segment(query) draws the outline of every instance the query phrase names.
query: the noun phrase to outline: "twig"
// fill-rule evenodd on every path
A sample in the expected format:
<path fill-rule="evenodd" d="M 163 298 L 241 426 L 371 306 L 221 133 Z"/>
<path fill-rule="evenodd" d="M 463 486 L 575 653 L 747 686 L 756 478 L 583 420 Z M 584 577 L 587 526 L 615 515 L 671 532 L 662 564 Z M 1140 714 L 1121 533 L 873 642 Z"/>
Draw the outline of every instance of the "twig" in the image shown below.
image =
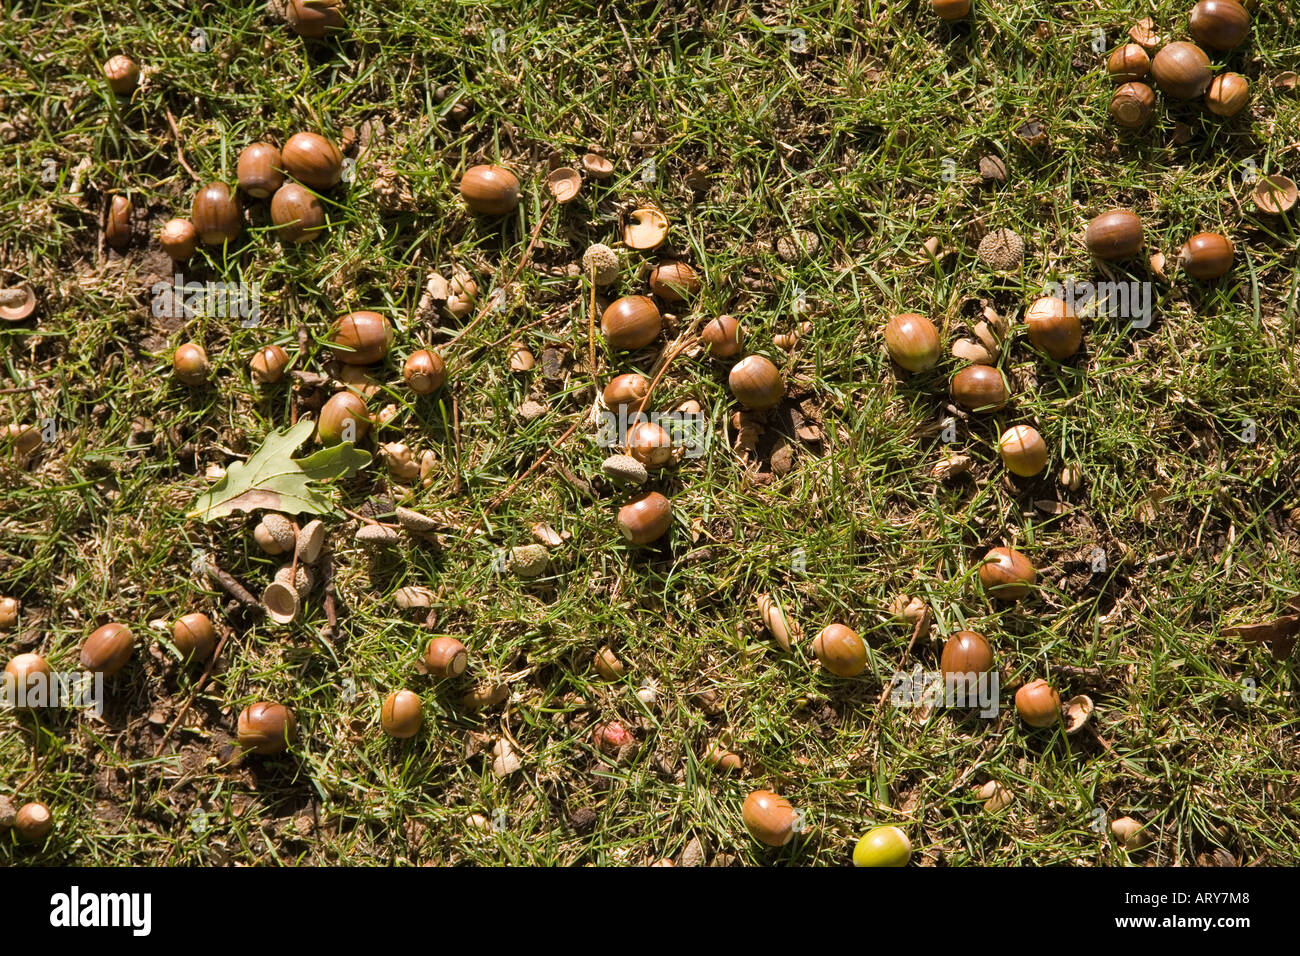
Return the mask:
<path fill-rule="evenodd" d="M 596 286 L 595 280 L 596 272 L 596 264 L 594 260 L 589 271 L 590 288 L 590 295 L 588 317 L 588 337 L 589 371 L 592 377 L 594 386 L 599 393 L 600 389 L 596 361 L 595 338 Z"/>
<path fill-rule="evenodd" d="M 565 443 L 574 433 L 581 423 L 581 419 L 576 422 L 520 476 L 516 479 L 500 494 L 487 505 L 484 513 L 469 530 L 468 534 L 474 534 L 478 532 L 487 516 L 506 499 L 522 483 L 546 461 L 552 453 Z"/>
<path fill-rule="evenodd" d="M 208 576 L 233 598 L 243 606 L 260 610 L 264 610 L 260 602 L 232 576 L 223 570 L 211 559 L 206 559 L 205 568 Z"/>
<path fill-rule="evenodd" d="M 458 496 L 462 490 L 461 447 L 460 420 L 458 399 L 454 393 L 452 399 L 453 423 L 453 447 L 455 459 L 453 494 Z"/>
<path fill-rule="evenodd" d="M 327 552 L 322 555 L 320 563 L 323 580 L 324 596 L 324 609 L 327 619 L 327 623 L 323 636 L 331 640 L 337 636 L 337 596 L 334 583 L 333 565 L 331 555 Z"/>
<path fill-rule="evenodd" d="M 199 175 L 190 167 L 185 158 L 181 144 L 182 138 L 178 128 L 177 121 L 169 109 L 166 113 L 167 119 L 175 140 L 179 163 L 197 183 L 200 179 Z"/>

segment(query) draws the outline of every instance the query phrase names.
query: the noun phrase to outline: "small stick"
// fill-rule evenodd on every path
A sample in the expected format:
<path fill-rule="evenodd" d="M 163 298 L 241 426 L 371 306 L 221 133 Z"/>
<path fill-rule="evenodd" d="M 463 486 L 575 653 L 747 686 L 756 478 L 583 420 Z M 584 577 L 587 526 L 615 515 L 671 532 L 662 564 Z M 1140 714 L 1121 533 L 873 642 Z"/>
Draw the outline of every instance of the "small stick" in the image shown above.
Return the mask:
<path fill-rule="evenodd" d="M 182 138 L 178 128 L 177 121 L 169 109 L 166 113 L 167 119 L 175 140 L 179 163 L 189 174 L 196 182 L 200 181 L 198 174 L 190 167 L 185 158 L 181 144 Z"/>
<path fill-rule="evenodd" d="M 217 566 L 213 560 L 209 559 L 205 562 L 205 569 L 209 577 L 240 604 L 248 608 L 262 609 L 261 603 L 232 576 Z"/>
<path fill-rule="evenodd" d="M 481 527 L 487 515 L 508 498 L 513 491 L 530 476 L 550 457 L 552 453 L 566 442 L 568 438 L 572 436 L 582 422 L 580 420 L 575 423 L 521 475 L 516 479 L 499 495 L 486 506 L 485 514 L 479 518 L 469 530 L 469 534 L 477 533 Z"/>
<path fill-rule="evenodd" d="M 594 260 L 588 273 L 591 286 L 588 317 L 588 337 L 589 371 L 593 379 L 593 385 L 599 393 L 600 388 L 596 363 L 595 336 L 596 288 L 595 278 L 596 274 L 596 264 Z"/>
<path fill-rule="evenodd" d="M 323 636 L 329 639 L 335 638 L 338 632 L 337 623 L 336 590 L 335 590 L 332 558 L 327 551 L 321 558 L 321 568 L 324 581 L 324 608 L 327 619 L 327 623 Z"/>
<path fill-rule="evenodd" d="M 453 490 L 453 495 L 459 495 L 462 490 L 461 449 L 461 441 L 459 407 L 457 395 L 453 394 L 452 399 L 453 423 L 453 446 L 455 457 L 455 470 Z"/>

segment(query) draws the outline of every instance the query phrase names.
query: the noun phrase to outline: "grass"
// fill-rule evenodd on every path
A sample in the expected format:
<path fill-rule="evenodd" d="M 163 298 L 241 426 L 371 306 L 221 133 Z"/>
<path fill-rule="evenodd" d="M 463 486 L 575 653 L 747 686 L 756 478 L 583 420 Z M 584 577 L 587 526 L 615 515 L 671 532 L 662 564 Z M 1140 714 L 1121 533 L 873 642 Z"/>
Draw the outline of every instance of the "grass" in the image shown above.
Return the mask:
<path fill-rule="evenodd" d="M 1300 61 L 1300 25 L 1282 5 L 1266 4 L 1245 47 L 1218 60 L 1252 79 L 1250 114 L 1228 122 L 1164 100 L 1150 129 L 1118 137 L 1106 118 L 1105 54 L 1141 15 L 1181 36 L 1188 3 L 980 4 L 970 24 L 942 25 L 919 3 L 724 5 L 709 15 L 666 4 L 352 4 L 342 39 L 306 43 L 255 4 L 198 11 L 156 2 L 110 18 L 97 3 L 13 3 L 0 24 L 0 267 L 26 275 L 42 292 L 40 320 L 1 329 L 5 421 L 55 421 L 59 434 L 30 464 L 0 463 L 0 592 L 23 600 L 20 627 L 0 636 L 5 655 L 35 649 L 66 670 L 89 628 L 110 619 L 130 623 L 138 638 L 135 660 L 113 681 L 102 721 L 67 712 L 0 716 L 0 794 L 51 805 L 57 830 L 39 849 L 0 843 L 4 863 L 157 864 L 644 864 L 680 854 L 697 837 L 710 863 L 845 865 L 855 839 L 875 823 L 904 826 L 923 865 L 1107 864 L 1298 863 L 1296 667 L 1222 631 L 1282 613 L 1299 593 L 1296 224 L 1255 215 L 1243 172 L 1296 171 L 1300 99 L 1269 82 Z M 353 545 L 354 519 L 330 518 L 342 633 L 326 640 L 319 593 L 290 630 L 235 616 L 190 568 L 198 550 L 256 590 L 274 571 L 243 518 L 204 525 L 182 518 L 205 477 L 326 396 L 303 386 L 253 387 L 245 361 L 272 340 L 319 372 L 328 320 L 354 307 L 384 311 L 399 329 L 393 356 L 378 375 L 398 413 L 385 437 L 437 455 L 429 487 L 396 488 L 379 462 L 340 491 L 347 508 L 384 514 L 397 502 L 441 516 L 447 533 L 376 563 Z M 824 441 L 796 445 L 788 473 L 749 472 L 732 452 L 726 368 L 690 354 L 671 364 L 654 404 L 701 401 L 713 426 L 708 451 L 656 480 L 676 510 L 669 543 L 640 551 L 621 544 L 613 520 L 622 496 L 592 482 L 606 453 L 586 426 L 558 449 L 556 439 L 591 410 L 583 283 L 568 271 L 591 241 L 615 242 L 620 210 L 653 201 L 673 222 L 670 245 L 706 277 L 698 302 L 668 322 L 673 335 L 700 315 L 739 315 L 751 350 L 773 357 Z M 1108 272 L 1155 283 L 1156 307 L 1149 330 L 1105 318 L 1086 324 L 1085 350 L 1062 365 L 1032 353 L 1020 327 L 1001 364 L 1022 385 L 1006 411 L 958 419 L 954 446 L 941 441 L 951 358 L 930 374 L 904 378 L 887 361 L 879 329 L 898 310 L 933 315 L 948 339 L 968 332 L 984 301 L 1012 320 L 1050 279 L 1107 277 L 1085 256 L 1081 230 L 1091 216 L 1122 203 L 1144 216 L 1148 246 L 1172 259 L 1193 231 L 1222 230 L 1238 244 L 1235 271 L 1215 284 L 1156 280 L 1141 263 Z M 171 323 L 150 314 L 150 286 L 172 272 L 153 235 L 170 215 L 184 215 L 198 183 L 182 168 L 168 112 L 198 178 L 232 180 L 238 150 L 254 140 L 383 123 L 329 202 L 330 235 L 302 248 L 282 248 L 257 209 L 244 240 L 189 264 L 186 278 L 260 282 L 264 320 L 253 329 L 216 316 Z M 944 635 L 965 626 L 989 635 L 1007 680 L 1029 680 L 1055 664 L 1096 670 L 1057 685 L 1096 699 L 1096 735 L 1028 730 L 1005 705 L 995 721 L 876 705 L 912 636 L 888 611 L 897 594 L 922 596 L 937 621 L 907 659 L 933 669 Z M 485 292 L 517 263 L 542 210 L 547 157 L 576 162 L 589 142 L 606 148 L 619 174 L 548 218 L 515 299 L 449 350 L 450 388 L 418 401 L 401 386 L 400 361 L 413 347 L 448 342 L 458 324 L 418 309 L 428 271 L 468 268 Z M 783 656 L 758 628 L 755 598 L 776 592 L 811 636 L 832 620 L 857 628 L 871 648 L 862 678 L 835 680 L 817 667 L 807 640 Z M 170 621 L 195 608 L 235 625 L 216 676 L 159 757 L 153 754 L 194 685 L 169 644 Z M 261 697 L 291 705 L 303 731 L 284 758 L 235 760 L 231 745 L 238 710 Z M 499 223 L 469 217 L 455 189 L 466 166 L 497 159 L 525 171 L 525 202 Z M 777 788 L 802 811 L 807 831 L 783 850 L 762 849 L 743 832 L 739 804 L 754 787 Z M 1012 542 L 1039 566 L 1041 589 L 1016 605 L 989 601 L 974 574 L 985 548 Z M 995 449 L 1002 428 L 1032 422 L 1052 451 L 1041 479 L 1007 481 Z M 500 556 L 543 521 L 571 536 L 536 583 L 498 572 Z M 430 633 L 457 635 L 471 649 L 471 676 L 440 687 L 414 667 Z M 425 729 L 408 743 L 378 733 L 380 700 L 403 685 L 425 698 Z M 131 192 L 142 231 L 124 257 L 103 249 L 100 217 L 112 190 Z M 1029 247 L 1021 273 L 995 276 L 973 254 L 982 233 L 1015 228 Z M 192 338 L 213 358 L 214 386 L 191 391 L 171 379 L 170 351 Z M 1149 822 L 1154 844 L 1131 856 L 1093 828 L 1098 813 Z M 112 97 L 97 68 L 117 51 L 141 61 L 147 78 L 131 100 Z M 563 379 L 509 372 L 511 340 L 563 353 Z M 612 718 L 634 730 L 641 746 L 620 762 L 596 754 L 591 728 Z M 437 592 L 432 629 L 398 612 L 391 594 L 412 583 Z M 456 704 L 465 688 L 484 678 L 509 684 L 508 702 L 476 714 Z M 508 733 L 524 767 L 504 780 L 490 772 L 490 743 Z M 773 244 L 796 227 L 816 233 L 819 251 L 791 264 Z M 713 740 L 743 754 L 744 772 L 724 777 L 701 760 Z M 606 643 L 629 665 L 624 682 L 600 682 L 590 659 Z M 972 456 L 967 477 L 938 483 L 928 471 L 949 450 Z M 657 350 L 601 356 L 600 378 L 653 363 Z M 1016 797 L 1001 814 L 985 813 L 973 790 L 990 779 Z M 975 170 L 986 153 L 1005 158 L 1010 181 L 989 190 Z M 385 210 L 373 185 L 380 176 L 410 191 L 403 209 Z M 771 338 L 796 328 L 802 295 L 812 330 L 787 354 Z M 1045 125 L 1049 143 L 1029 149 L 1014 133 L 1029 118 Z M 486 507 L 549 450 L 552 457 L 490 513 Z M 639 255 L 625 252 L 624 290 L 640 292 Z M 1087 476 L 1075 492 L 1055 480 L 1066 463 Z M 515 410 L 530 398 L 548 413 L 526 424 Z M 653 707 L 633 693 L 647 679 L 658 685 Z M 487 833 L 466 822 L 472 813 L 501 824 Z M 932 236 L 949 252 L 935 260 L 921 250 Z"/>

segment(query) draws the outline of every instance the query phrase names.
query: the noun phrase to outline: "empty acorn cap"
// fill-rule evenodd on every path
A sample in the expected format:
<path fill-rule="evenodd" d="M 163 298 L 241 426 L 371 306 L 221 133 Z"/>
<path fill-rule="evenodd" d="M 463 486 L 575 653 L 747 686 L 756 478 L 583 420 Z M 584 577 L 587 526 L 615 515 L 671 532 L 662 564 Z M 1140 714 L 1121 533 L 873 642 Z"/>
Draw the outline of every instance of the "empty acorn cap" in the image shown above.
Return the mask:
<path fill-rule="evenodd" d="M 0 318 L 6 321 L 17 322 L 27 318 L 36 309 L 37 299 L 34 289 L 28 283 L 23 282 L 12 288 L 0 290 Z"/>
<path fill-rule="evenodd" d="M 558 167 L 550 172 L 546 179 L 547 186 L 552 195 L 558 203 L 563 204 L 570 202 L 579 194 L 582 182 L 581 177 L 577 170 L 569 167 Z"/>
<path fill-rule="evenodd" d="M 607 180 L 613 176 L 613 165 L 608 159 L 594 152 L 589 152 L 583 157 L 582 164 L 584 169 L 593 179 L 602 180 Z"/>
<path fill-rule="evenodd" d="M 433 532 L 438 527 L 437 522 L 427 516 L 413 510 L 398 506 L 395 510 L 396 516 L 401 527 L 408 531 L 419 533 Z"/>
<path fill-rule="evenodd" d="M 1094 703 L 1091 698 L 1086 695 L 1077 695 L 1066 702 L 1064 706 L 1064 721 L 1067 734 L 1074 734 L 1083 728 L 1091 717 L 1094 710 Z"/>
<path fill-rule="evenodd" d="M 508 561 L 508 568 L 521 578 L 536 578 L 545 572 L 549 565 L 549 554 L 544 546 L 537 544 L 519 545 L 511 549 Z"/>
<path fill-rule="evenodd" d="M 644 207 L 631 212 L 623 228 L 624 243 L 631 249 L 642 251 L 654 249 L 663 243 L 666 238 L 669 226 L 668 221 L 662 212 L 653 207 Z"/>
<path fill-rule="evenodd" d="M 619 454 L 608 457 L 602 464 L 602 469 L 606 476 L 620 484 L 637 485 L 645 484 L 649 477 L 648 472 L 643 464 L 630 456 Z"/>
<path fill-rule="evenodd" d="M 264 590 L 262 596 L 262 603 L 268 616 L 278 624 L 291 624 L 299 615 L 301 606 L 299 596 L 295 589 L 279 581 L 273 581 Z"/>
<path fill-rule="evenodd" d="M 318 519 L 311 521 L 301 528 L 297 537 L 296 552 L 298 558 L 301 562 L 314 565 L 319 558 L 325 541 L 326 530 L 322 521 Z"/>
<path fill-rule="evenodd" d="M 355 539 L 357 543 L 368 549 L 379 549 L 395 547 L 400 540 L 400 535 L 395 531 L 385 526 L 377 524 L 365 524 L 356 532 Z"/>
<path fill-rule="evenodd" d="M 287 564 L 278 569 L 272 578 L 278 582 L 292 587 L 301 597 L 308 594 L 314 585 L 314 577 L 308 567 L 300 563 L 295 570 L 292 564 Z"/>
<path fill-rule="evenodd" d="M 429 588 L 418 586 L 405 586 L 398 589 L 394 594 L 395 603 L 402 609 L 425 608 L 432 606 L 434 594 Z"/>

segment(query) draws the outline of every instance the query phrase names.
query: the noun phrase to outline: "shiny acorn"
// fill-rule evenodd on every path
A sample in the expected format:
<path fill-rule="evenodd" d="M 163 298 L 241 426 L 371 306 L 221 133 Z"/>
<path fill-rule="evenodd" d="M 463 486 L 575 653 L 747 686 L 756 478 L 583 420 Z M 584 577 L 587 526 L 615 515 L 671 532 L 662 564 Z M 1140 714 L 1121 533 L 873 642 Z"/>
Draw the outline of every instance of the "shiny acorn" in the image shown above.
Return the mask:
<path fill-rule="evenodd" d="M 910 842 L 904 831 L 895 826 L 880 826 L 872 829 L 857 842 L 852 855 L 854 867 L 905 867 L 910 859 L 912 850 Z"/>
<path fill-rule="evenodd" d="M 281 150 L 281 157 L 284 171 L 304 185 L 318 191 L 329 189 L 342 179 L 343 161 L 342 154 L 336 145 L 325 137 L 315 133 L 299 132 L 290 137 Z"/>
<path fill-rule="evenodd" d="M 297 721 L 292 711 L 284 705 L 270 701 L 259 701 L 245 708 L 238 717 L 237 732 L 239 744 L 247 750 L 259 755 L 274 755 L 284 752 L 297 738 Z"/>
<path fill-rule="evenodd" d="M 500 165 L 483 164 L 471 167 L 464 174 L 459 187 L 462 198 L 471 212 L 486 216 L 503 216 L 513 211 L 518 205 L 521 193 L 519 180 L 513 172 Z"/>

